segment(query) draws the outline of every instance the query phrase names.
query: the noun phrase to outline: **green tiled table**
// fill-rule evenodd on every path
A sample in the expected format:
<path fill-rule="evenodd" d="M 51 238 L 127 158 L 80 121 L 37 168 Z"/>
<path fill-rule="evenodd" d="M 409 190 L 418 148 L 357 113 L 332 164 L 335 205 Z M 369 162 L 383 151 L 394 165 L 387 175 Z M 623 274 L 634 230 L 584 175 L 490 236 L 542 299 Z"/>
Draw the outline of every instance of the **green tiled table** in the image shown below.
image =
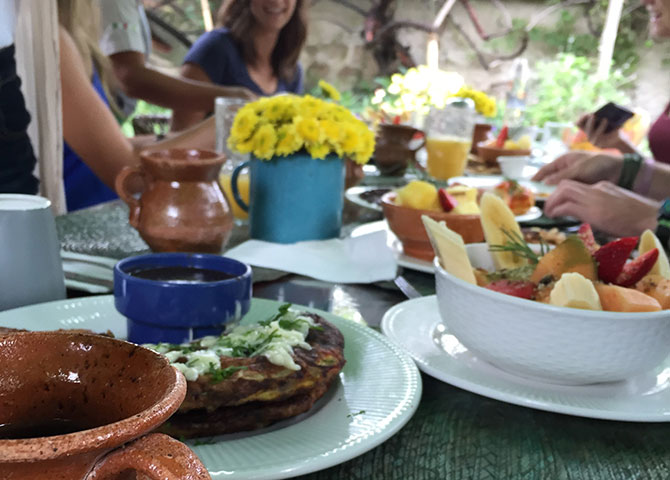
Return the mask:
<path fill-rule="evenodd" d="M 301 477 L 305 480 L 443 480 L 497 479 L 598 480 L 665 480 L 670 478 L 670 426 L 664 423 L 648 424 L 595 420 L 550 413 L 511 405 L 468 392 L 423 375 L 423 397 L 417 412 L 402 430 L 386 442 L 361 456 L 332 468 Z M 254 296 L 284 300 L 298 304 L 306 304 L 344 316 L 361 317 L 371 326 L 378 325 L 385 311 L 406 298 L 391 284 L 359 285 L 335 285 L 281 272 L 255 271 Z M 146 251 L 147 247 L 127 222 L 127 209 L 117 202 L 58 217 L 57 223 L 63 248 L 74 251 L 120 258 Z M 434 293 L 432 276 L 406 270 L 403 275 L 423 294 Z M 345 216 L 349 225 L 379 219 L 368 212 L 350 211 Z M 243 228 L 237 229 L 231 240 L 233 244 L 247 238 Z"/>

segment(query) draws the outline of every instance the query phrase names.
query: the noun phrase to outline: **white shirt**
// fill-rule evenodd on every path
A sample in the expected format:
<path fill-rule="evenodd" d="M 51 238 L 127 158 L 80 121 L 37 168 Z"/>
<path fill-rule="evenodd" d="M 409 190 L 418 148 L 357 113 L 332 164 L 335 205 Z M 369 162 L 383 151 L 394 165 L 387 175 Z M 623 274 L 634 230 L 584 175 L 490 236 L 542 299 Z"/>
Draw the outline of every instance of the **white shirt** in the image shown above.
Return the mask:
<path fill-rule="evenodd" d="M 126 51 L 134 51 L 144 54 L 147 61 L 151 51 L 151 32 L 144 8 L 140 0 L 99 0 L 101 9 L 102 35 L 100 42 L 100 47 L 103 53 L 107 56 Z"/>
<path fill-rule="evenodd" d="M 0 49 L 9 46 L 14 43 L 14 39 L 18 2 L 18 0 L 0 0 Z"/>

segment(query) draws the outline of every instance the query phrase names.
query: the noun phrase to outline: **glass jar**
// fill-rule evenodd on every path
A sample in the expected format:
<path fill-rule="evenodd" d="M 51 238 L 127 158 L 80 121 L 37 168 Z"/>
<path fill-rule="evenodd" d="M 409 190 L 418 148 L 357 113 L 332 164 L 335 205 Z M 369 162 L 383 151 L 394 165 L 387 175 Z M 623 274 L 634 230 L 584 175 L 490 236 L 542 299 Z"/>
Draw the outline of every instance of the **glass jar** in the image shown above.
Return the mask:
<path fill-rule="evenodd" d="M 433 177 L 440 180 L 446 180 L 450 178 L 463 175 L 467 162 L 472 142 L 473 132 L 477 117 L 472 99 L 454 99 L 442 109 L 432 109 L 427 117 L 425 130 L 426 134 L 427 168 L 429 174 Z"/>
<path fill-rule="evenodd" d="M 231 208 L 237 223 L 244 223 L 248 218 L 248 214 L 241 209 L 233 197 L 231 187 L 231 178 L 234 168 L 246 160 L 246 156 L 230 150 L 227 145 L 227 142 L 234 119 L 239 109 L 247 103 L 246 99 L 227 97 L 217 97 L 215 104 L 216 144 L 216 151 L 225 154 L 226 160 L 221 170 L 219 178 L 219 182 Z M 249 200 L 249 176 L 248 169 L 245 168 L 240 174 L 238 184 L 239 190 L 243 200 L 248 204 Z"/>

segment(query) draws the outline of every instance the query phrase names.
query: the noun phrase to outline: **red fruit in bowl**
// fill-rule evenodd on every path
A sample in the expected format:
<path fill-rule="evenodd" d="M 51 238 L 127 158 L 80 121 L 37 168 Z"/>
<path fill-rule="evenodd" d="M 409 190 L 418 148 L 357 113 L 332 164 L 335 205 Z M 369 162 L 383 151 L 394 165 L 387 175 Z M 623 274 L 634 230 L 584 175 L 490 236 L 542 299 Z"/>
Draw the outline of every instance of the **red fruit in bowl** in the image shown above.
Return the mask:
<path fill-rule="evenodd" d="M 485 285 L 485 288 L 509 295 L 527 299 L 531 299 L 535 291 L 536 284 L 530 281 L 500 279 L 502 280 L 497 280 Z"/>
<path fill-rule="evenodd" d="M 449 212 L 455 208 L 458 203 L 458 201 L 443 188 L 438 189 L 438 198 L 441 206 L 445 212 Z"/>
<path fill-rule="evenodd" d="M 594 259 L 598 262 L 598 276 L 601 281 L 608 283 L 614 283 L 624 267 L 628 258 L 635 247 L 638 241 L 637 237 L 625 237 L 610 242 L 600 247 L 593 255 Z"/>
<path fill-rule="evenodd" d="M 580 227 L 578 231 L 578 236 L 583 242 L 589 252 L 593 255 L 601 247 L 595 240 L 593 232 L 591 226 L 587 223 L 583 223 Z"/>
<path fill-rule="evenodd" d="M 613 283 L 620 286 L 627 287 L 631 287 L 644 277 L 651 269 L 657 261 L 659 253 L 657 248 L 654 248 L 646 252 L 635 259 L 625 264 L 622 270 Z"/>

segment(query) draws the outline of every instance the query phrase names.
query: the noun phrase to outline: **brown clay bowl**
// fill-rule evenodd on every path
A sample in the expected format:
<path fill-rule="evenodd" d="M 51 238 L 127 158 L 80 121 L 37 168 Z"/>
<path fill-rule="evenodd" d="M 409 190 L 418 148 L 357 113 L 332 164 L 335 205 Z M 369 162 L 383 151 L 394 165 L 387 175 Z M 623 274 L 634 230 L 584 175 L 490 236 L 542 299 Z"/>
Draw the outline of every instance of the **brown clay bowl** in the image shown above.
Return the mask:
<path fill-rule="evenodd" d="M 484 163 L 494 166 L 498 165 L 497 158 L 500 156 L 528 156 L 532 152 L 528 149 L 506 149 L 488 146 L 480 142 L 477 147 L 477 154 Z"/>
<path fill-rule="evenodd" d="M 383 196 L 381 201 L 384 214 L 391 230 L 402 244 L 404 253 L 409 256 L 431 262 L 435 254 L 421 220 L 421 215 L 426 215 L 437 221 L 445 221 L 449 228 L 462 236 L 465 243 L 476 243 L 485 241 L 479 215 L 463 215 L 417 209 L 395 205 L 396 192 L 389 192 Z"/>
<path fill-rule="evenodd" d="M 186 391 L 186 380 L 164 357 L 146 348 L 113 338 L 73 332 L 59 331 L 55 332 L 24 332 L 0 336 L 0 418 L 0 478 L 22 480 L 82 480 L 86 478 L 116 478 L 122 472 L 128 470 L 165 472 L 161 477 L 153 473 L 147 474 L 150 480 L 183 478 L 204 480 L 210 477 L 195 455 L 184 445 L 164 435 L 149 433 L 169 418 L 183 401 Z M 178 476 L 177 472 L 189 472 L 190 476 Z"/>

